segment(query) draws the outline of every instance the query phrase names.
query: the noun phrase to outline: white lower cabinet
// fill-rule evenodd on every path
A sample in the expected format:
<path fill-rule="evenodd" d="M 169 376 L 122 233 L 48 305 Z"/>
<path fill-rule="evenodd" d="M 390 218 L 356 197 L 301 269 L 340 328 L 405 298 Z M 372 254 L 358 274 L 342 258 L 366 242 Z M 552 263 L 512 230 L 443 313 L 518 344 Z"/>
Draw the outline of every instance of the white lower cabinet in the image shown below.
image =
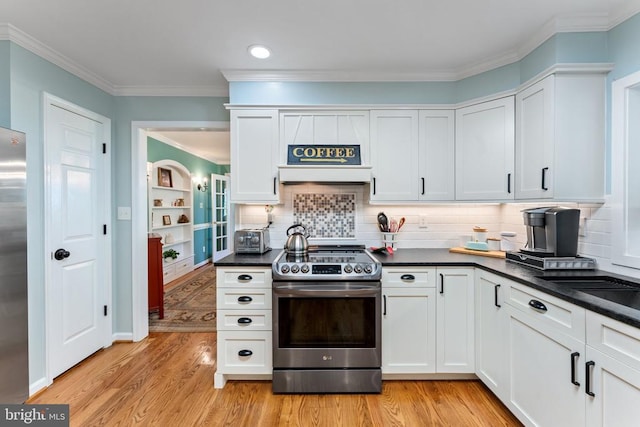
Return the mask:
<path fill-rule="evenodd" d="M 508 305 L 508 335 L 507 333 L 509 368 L 508 374 L 510 385 L 508 400 L 504 402 L 509 408 L 525 425 L 546 426 L 585 426 L 585 394 L 581 385 L 584 380 L 582 367 L 585 359 L 585 343 L 559 331 L 555 327 L 539 319 L 541 313 L 527 313 Z"/>
<path fill-rule="evenodd" d="M 442 268 L 438 267 L 436 271 L 437 280 L 436 293 L 437 330 L 436 335 L 436 371 L 440 373 L 475 373 L 474 326 L 474 268 Z"/>
<path fill-rule="evenodd" d="M 585 369 L 585 384 L 586 408 L 586 419 L 588 427 L 605 426 L 623 427 L 628 426 L 637 426 L 640 419 L 640 330 L 607 317 L 591 312 L 587 312 L 587 349 Z"/>
<path fill-rule="evenodd" d="M 217 284 L 217 368 L 214 378 L 214 387 L 222 388 L 228 379 L 269 379 L 272 374 L 272 309 L 271 272 L 270 268 L 246 267 L 217 268 L 216 276 Z"/>
<path fill-rule="evenodd" d="M 382 374 L 410 374 L 435 373 L 436 325 L 435 279 L 435 268 L 418 268 L 414 267 L 409 269 L 397 268 L 383 268 L 382 289 L 383 298 L 382 341 Z"/>
<path fill-rule="evenodd" d="M 507 344 L 506 334 L 507 328 L 507 313 L 504 304 L 504 291 L 508 280 L 494 274 L 481 270 L 477 270 L 475 297 L 475 364 L 476 374 L 492 392 L 502 399 L 508 396 L 508 387 Z"/>

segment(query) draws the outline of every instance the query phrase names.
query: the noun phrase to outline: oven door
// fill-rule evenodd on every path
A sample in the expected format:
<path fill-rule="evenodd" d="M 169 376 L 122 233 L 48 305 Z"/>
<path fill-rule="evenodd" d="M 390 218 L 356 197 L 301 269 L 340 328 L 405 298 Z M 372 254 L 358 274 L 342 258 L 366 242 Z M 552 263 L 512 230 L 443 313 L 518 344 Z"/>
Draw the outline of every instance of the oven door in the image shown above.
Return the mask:
<path fill-rule="evenodd" d="M 273 365 L 275 369 L 379 368 L 381 364 L 381 282 L 274 282 L 273 295 Z"/>

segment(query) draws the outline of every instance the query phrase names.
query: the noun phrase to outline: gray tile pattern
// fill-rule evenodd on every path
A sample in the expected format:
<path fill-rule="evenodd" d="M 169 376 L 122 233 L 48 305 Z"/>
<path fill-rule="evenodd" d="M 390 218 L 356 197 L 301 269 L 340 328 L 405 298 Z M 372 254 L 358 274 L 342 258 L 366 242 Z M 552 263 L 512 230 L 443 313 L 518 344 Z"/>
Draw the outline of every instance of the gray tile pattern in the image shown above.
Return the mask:
<path fill-rule="evenodd" d="M 295 223 L 301 223 L 306 227 L 310 238 L 355 238 L 356 210 L 356 195 L 351 193 L 321 194 L 300 193 L 302 194 L 294 194 L 293 209 Z"/>

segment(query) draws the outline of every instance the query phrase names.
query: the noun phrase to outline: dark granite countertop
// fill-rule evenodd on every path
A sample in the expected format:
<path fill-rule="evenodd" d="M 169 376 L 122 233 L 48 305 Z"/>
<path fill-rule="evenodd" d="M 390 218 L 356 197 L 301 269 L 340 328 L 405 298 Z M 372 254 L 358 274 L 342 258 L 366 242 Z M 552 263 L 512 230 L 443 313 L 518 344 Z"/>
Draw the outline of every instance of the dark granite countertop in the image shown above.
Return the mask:
<path fill-rule="evenodd" d="M 506 261 L 503 259 L 472 255 L 452 253 L 445 249 L 409 249 L 401 248 L 392 255 L 374 254 L 384 267 L 414 266 L 476 267 L 504 277 L 542 291 L 574 304 L 633 326 L 640 328 L 640 311 L 632 308 L 615 303 L 541 279 L 545 276 L 578 275 L 592 276 L 603 275 L 614 277 L 640 284 L 640 279 L 633 278 L 601 270 L 570 271 L 543 271 Z M 272 250 L 262 255 L 240 255 L 232 254 L 216 262 L 215 266 L 253 266 L 270 267 L 281 250 Z"/>

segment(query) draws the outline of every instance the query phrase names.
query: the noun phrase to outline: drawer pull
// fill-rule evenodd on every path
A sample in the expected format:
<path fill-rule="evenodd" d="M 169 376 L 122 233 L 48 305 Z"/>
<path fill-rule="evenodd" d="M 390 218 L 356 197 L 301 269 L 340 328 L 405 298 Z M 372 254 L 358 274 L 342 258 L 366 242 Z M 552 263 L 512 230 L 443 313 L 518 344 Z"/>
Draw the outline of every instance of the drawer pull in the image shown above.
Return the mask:
<path fill-rule="evenodd" d="M 253 279 L 251 275 L 246 274 L 242 274 L 238 276 L 238 281 L 251 281 Z"/>
<path fill-rule="evenodd" d="M 571 383 L 577 386 L 580 386 L 580 384 L 576 379 L 576 371 L 577 359 L 579 358 L 580 354 L 577 352 L 573 352 L 571 355 Z"/>
<path fill-rule="evenodd" d="M 237 320 L 238 325 L 239 324 L 250 324 L 252 323 L 252 319 L 247 317 L 242 317 Z"/>
<path fill-rule="evenodd" d="M 541 302 L 537 300 L 533 300 L 533 299 L 529 301 L 529 306 L 533 308 L 542 312 L 546 312 L 547 311 L 547 307 Z"/>
<path fill-rule="evenodd" d="M 401 276 L 401 280 L 406 281 L 415 281 L 415 276 L 411 274 L 404 274 Z"/>
<path fill-rule="evenodd" d="M 241 357 L 247 357 L 252 355 L 254 353 L 250 350 L 246 349 L 238 351 L 238 355 Z"/>
<path fill-rule="evenodd" d="M 585 393 L 590 396 L 594 397 L 595 393 L 591 390 L 591 368 L 595 366 L 595 362 L 591 361 L 590 361 L 585 364 L 585 380 L 586 384 L 585 389 Z"/>
<path fill-rule="evenodd" d="M 237 299 L 239 303 L 248 303 L 252 302 L 252 297 L 248 296 L 241 296 Z"/>

